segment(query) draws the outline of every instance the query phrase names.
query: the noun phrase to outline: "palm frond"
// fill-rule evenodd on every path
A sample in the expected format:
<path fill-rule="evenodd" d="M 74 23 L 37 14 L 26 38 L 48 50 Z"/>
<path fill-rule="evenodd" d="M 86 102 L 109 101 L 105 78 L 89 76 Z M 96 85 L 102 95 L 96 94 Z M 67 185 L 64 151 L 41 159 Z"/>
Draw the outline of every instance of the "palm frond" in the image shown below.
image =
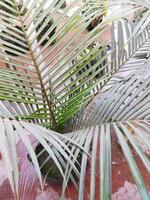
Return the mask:
<path fill-rule="evenodd" d="M 45 149 L 48 153 L 50 157 L 54 162 L 61 174 L 65 181 L 64 170 L 66 165 L 64 164 L 67 160 L 68 165 L 70 161 L 70 163 L 72 168 L 76 174 L 80 174 L 72 161 L 73 158 L 74 161 L 74 157 L 70 149 L 68 148 L 67 144 L 69 141 L 69 144 L 73 143 L 78 146 L 78 144 L 64 135 L 59 134 L 54 132 L 55 131 L 50 131 L 37 125 L 32 124 L 21 121 L 17 121 L 11 114 L 8 110 L 4 105 L 5 104 L 0 103 L 0 130 L 1 136 L 0 147 L 0 151 L 2 156 L 2 160 L 6 169 L 6 173 L 8 177 L 14 195 L 19 195 L 19 181 L 20 175 L 19 168 L 20 162 L 18 162 L 17 144 L 19 140 L 23 143 L 21 144 L 24 145 L 31 159 L 34 166 L 42 188 L 44 184 L 43 179 L 41 173 L 41 167 L 40 165 L 32 143 L 31 137 L 33 137 L 36 142 L 41 144 Z M 64 157 L 61 161 L 60 157 Z M 57 156 L 59 152 L 59 157 Z M 72 155 L 72 158 L 69 157 Z"/>
<path fill-rule="evenodd" d="M 150 171 L 150 163 L 141 146 L 138 144 L 136 136 L 140 137 L 142 142 L 149 146 L 144 137 L 139 132 L 140 129 L 147 136 L 149 132 L 150 111 L 149 91 L 150 87 L 149 60 L 147 60 L 147 54 L 149 47 L 150 32 L 149 31 L 149 10 L 139 22 L 128 23 L 125 19 L 113 23 L 111 27 L 111 41 L 106 41 L 100 42 L 100 37 L 105 30 L 109 29 L 108 23 L 116 20 L 130 13 L 144 7 L 149 9 L 149 4 L 145 1 L 116 1 L 104 2 L 101 11 L 101 15 L 105 14 L 106 6 L 112 7 L 122 3 L 123 9 L 121 10 L 117 9 L 114 13 L 109 15 L 91 31 L 87 33 L 86 29 L 93 20 L 100 16 L 99 9 L 102 4 L 97 2 L 88 8 L 91 12 L 86 8 L 87 4 L 83 4 L 71 17 L 68 17 L 70 12 L 79 0 L 74 0 L 70 6 L 65 8 L 64 12 L 60 13 L 60 8 L 64 0 L 49 2 L 48 0 L 44 1 L 37 0 L 33 1 L 25 0 L 20 8 L 21 0 L 0 0 L 0 13 L 0 59 L 1 63 L 0 70 L 0 130 L 2 138 L 0 142 L 0 149 L 13 192 L 18 195 L 19 173 L 17 160 L 16 137 L 20 139 L 30 155 L 42 186 L 43 186 L 42 177 L 37 157 L 30 140 L 30 134 L 45 148 L 49 155 L 47 159 L 51 157 L 59 170 L 64 180 L 62 191 L 62 197 L 63 199 L 69 178 L 78 187 L 71 173 L 72 169 L 78 177 L 79 172 L 75 164 L 82 150 L 86 152 L 82 154 L 80 173 L 79 188 L 78 199 L 84 199 L 84 186 L 86 170 L 89 156 L 87 152 L 91 152 L 91 168 L 90 199 L 94 200 L 95 196 L 96 181 L 95 176 L 97 156 L 99 157 L 100 169 L 100 195 L 101 199 L 111 199 L 111 157 L 112 131 L 116 134 L 139 191 L 143 199 L 148 199 L 150 198 L 139 170 L 131 152 L 131 148 L 126 140 L 126 137 L 141 159 L 147 170 Z M 69 120 L 70 125 L 67 129 L 71 129 L 71 133 L 67 135 L 60 135 L 59 133 L 49 130 L 37 125 L 22 121 L 25 120 L 32 122 L 57 130 L 63 125 L 67 126 L 67 121 Z M 94 94 L 100 93 L 90 102 Z M 15 153 L 10 157 L 11 151 Z M 108 44 L 112 47 L 108 50 Z M 70 143 L 74 143 L 73 148 Z"/>
<path fill-rule="evenodd" d="M 33 115 L 36 122 L 47 127 L 55 127 L 60 126 L 80 110 L 82 106 L 87 104 L 91 98 L 91 94 L 96 93 L 98 88 L 102 87 L 112 74 L 108 58 L 113 50 L 108 52 L 107 47 L 108 41 L 100 42 L 99 38 L 104 31 L 108 29 L 107 23 L 118 18 L 116 16 L 126 15 L 131 5 L 127 6 L 122 10 L 108 16 L 96 28 L 89 32 L 86 29 L 92 21 L 100 15 L 99 11 L 100 7 L 99 3 L 94 4 L 87 9 L 85 2 L 70 18 L 69 13 L 79 0 L 73 1 L 70 6 L 65 8 L 64 12 L 60 15 L 60 8 L 64 1 L 53 2 L 36 0 L 31 2 L 27 0 L 23 3 L 16 1 L 11 2 L 10 0 L 6 1 L 1 1 L 2 6 L 1 23 L 1 27 L 2 31 L 0 32 L 1 44 L 0 60 L 5 64 L 5 69 L 1 69 L 1 100 L 5 100 L 14 107 L 13 102 L 15 102 L 15 106 L 19 107 L 17 116 L 33 122 Z M 96 40 L 99 44 L 91 49 Z M 101 16 L 105 11 L 104 7 L 101 11 Z M 10 89 L 13 81 L 13 90 Z M 7 76 L 7 81 L 3 79 Z M 138 9 L 141 8 L 139 4 Z M 50 22 L 54 19 L 53 23 Z"/>
<path fill-rule="evenodd" d="M 72 115 L 74 107 L 74 115 L 77 110 L 79 111 L 82 108 L 93 98 L 93 94 L 97 94 L 99 91 L 103 92 L 103 88 L 107 85 L 107 89 L 111 87 L 120 81 L 123 85 L 125 81 L 129 81 L 129 85 L 130 87 L 130 82 L 127 76 L 133 76 L 135 70 L 136 74 L 139 69 L 148 67 L 147 54 L 149 47 L 150 38 L 149 31 L 149 26 L 146 27 L 137 37 L 131 38 L 132 33 L 138 22 L 131 22 L 129 23 L 125 20 L 120 20 L 112 24 L 111 31 L 111 50 L 105 52 L 104 56 L 100 60 L 101 66 L 99 70 L 95 73 L 92 71 L 92 75 L 88 75 L 92 77 L 100 71 L 103 71 L 103 73 L 99 79 L 95 81 L 91 79 L 91 83 L 85 88 L 85 92 L 79 90 L 79 96 L 77 93 L 77 100 L 75 99 L 71 102 L 70 100 L 69 105 L 68 112 L 65 103 L 65 108 L 66 118 L 62 115 L 64 122 L 69 119 L 74 120 L 74 124 L 77 123 L 79 113 L 71 118 L 70 116 L 69 110 Z M 83 86 L 81 81 L 75 89 L 76 88 L 80 87 L 82 88 Z M 94 70 L 97 66 L 96 64 L 89 70 Z M 108 113 L 110 113 L 111 107 L 108 111 L 107 108 L 103 111 L 105 112 L 107 110 Z M 81 74 L 81 80 L 83 79 L 83 74 Z M 102 121 L 102 114 L 99 116 Z M 71 87 L 71 92 L 75 92 L 74 91 Z M 87 76 L 87 81 L 89 81 L 89 77 Z M 68 124 L 64 126 L 68 128 Z M 90 72 L 87 69 L 86 73 Z M 86 80 L 83 82 L 86 85 Z M 105 59 L 105 63 L 101 63 L 104 61 Z M 75 81 L 79 80 L 77 78 Z M 120 84 L 118 87 L 122 86 Z M 116 96 L 114 94 L 114 99 Z M 118 111 L 116 109 L 114 112 Z M 83 117 L 81 115 L 81 120 Z"/>
<path fill-rule="evenodd" d="M 133 149 L 138 155 L 149 173 L 150 167 L 150 161 L 141 144 L 145 144 L 149 149 L 149 134 L 150 110 L 148 109 L 150 106 L 149 96 L 150 86 L 150 73 L 148 65 L 146 64 L 136 71 L 136 70 L 126 77 L 117 83 L 111 85 L 109 89 L 105 86 L 105 91 L 103 91 L 95 97 L 82 114 L 82 119 L 79 115 L 79 119 L 75 128 L 75 132 L 80 137 L 85 137 L 84 143 L 83 145 L 86 150 L 90 150 L 91 156 L 91 170 L 90 185 L 91 185 L 89 193 L 91 199 L 95 199 L 95 192 L 96 176 L 95 178 L 96 163 L 99 157 L 100 188 L 100 199 L 111 199 L 112 188 L 111 183 L 112 176 L 111 173 L 112 158 L 111 147 L 112 139 L 116 133 L 120 145 L 130 168 L 131 172 L 143 200 L 144 199 L 149 199 L 149 194 L 147 190 L 142 176 L 134 158 L 132 153 Z M 80 177 L 79 192 L 79 199 L 84 199 L 84 185 L 87 162 L 87 155 L 83 155 L 82 157 Z M 138 141 L 137 137 L 140 137 L 141 142 Z"/>

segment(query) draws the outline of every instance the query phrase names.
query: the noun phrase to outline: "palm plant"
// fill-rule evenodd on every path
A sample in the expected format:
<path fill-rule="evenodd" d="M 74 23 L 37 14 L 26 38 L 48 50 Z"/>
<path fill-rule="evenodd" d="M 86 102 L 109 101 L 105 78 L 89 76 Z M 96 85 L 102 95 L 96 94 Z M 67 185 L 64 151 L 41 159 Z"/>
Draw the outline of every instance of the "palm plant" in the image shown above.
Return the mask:
<path fill-rule="evenodd" d="M 149 139 L 150 115 L 150 75 L 148 54 L 150 38 L 149 25 L 149 2 L 132 0 L 126 2 L 114 0 L 109 2 L 103 1 L 103 5 L 98 1 L 92 4 L 90 15 L 85 13 L 86 3 L 81 6 L 72 16 L 62 23 L 69 12 L 76 4 L 78 0 L 72 2 L 49 28 L 45 34 L 38 39 L 40 34 L 50 20 L 56 15 L 64 0 L 58 0 L 51 3 L 47 0 L 39 1 L 0 0 L 1 37 L 0 44 L 0 131 L 1 135 L 0 142 L 0 151 L 2 155 L 2 160 L 6 167 L 6 172 L 15 198 L 19 200 L 19 164 L 17 158 L 16 136 L 20 139 L 27 150 L 37 173 L 42 187 L 43 181 L 40 168 L 41 164 L 30 140 L 31 134 L 43 148 L 41 152 L 45 149 L 47 158 L 53 160 L 63 178 L 62 199 L 64 198 L 68 180 L 72 181 L 78 188 L 78 200 L 84 199 L 84 189 L 85 175 L 89 156 L 91 157 L 90 200 L 95 200 L 95 174 L 97 157 L 100 158 L 100 200 L 111 199 L 112 188 L 111 183 L 111 163 L 112 157 L 111 152 L 112 136 L 116 134 L 121 148 L 129 165 L 132 175 L 143 200 L 148 200 L 150 197 L 139 169 L 132 154 L 131 149 L 137 152 L 147 170 L 150 171 L 150 161 L 137 140 L 137 135 L 145 145 L 149 147 Z M 118 10 L 107 17 L 90 32 L 84 32 L 90 23 L 99 16 L 99 7 L 103 7 L 101 14 L 105 13 L 106 6 L 112 7 L 122 3 L 122 10 Z M 138 23 L 118 19 L 130 13 L 144 8 L 148 9 Z M 99 41 L 103 32 L 109 28 L 107 23 L 111 23 L 111 36 L 110 41 Z M 57 25 L 57 30 L 45 45 L 41 45 Z M 87 52 L 87 48 L 98 41 L 97 45 Z M 35 24 L 34 19 L 44 10 Z M 86 68 L 93 60 L 97 60 L 90 67 Z M 53 46 L 49 46 L 57 37 L 57 41 Z M 79 164 L 78 157 L 82 152 L 82 157 Z M 75 180 L 74 174 L 79 177 L 79 181 Z M 106 48 L 109 43 L 111 49 Z M 80 168 L 76 167 L 81 163 Z M 21 10 L 19 4 L 22 3 Z"/>

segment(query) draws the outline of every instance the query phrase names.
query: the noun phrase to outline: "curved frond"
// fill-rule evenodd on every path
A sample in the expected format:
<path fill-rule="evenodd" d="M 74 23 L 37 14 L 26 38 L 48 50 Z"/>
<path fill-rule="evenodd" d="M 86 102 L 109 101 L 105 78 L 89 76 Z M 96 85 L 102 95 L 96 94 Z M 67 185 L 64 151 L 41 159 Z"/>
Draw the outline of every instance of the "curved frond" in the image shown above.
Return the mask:
<path fill-rule="evenodd" d="M 109 51 L 107 46 L 109 41 L 100 42 L 101 35 L 107 30 L 109 30 L 108 23 L 118 19 L 118 16 L 122 16 L 127 15 L 129 10 L 133 12 L 135 7 L 130 5 L 124 6 L 123 10 L 116 10 L 116 13 L 111 14 L 104 18 L 92 31 L 88 32 L 87 27 L 105 13 L 107 7 L 99 5 L 99 2 L 93 3 L 87 9 L 87 4 L 83 3 L 74 13 L 73 9 L 79 1 L 75 0 L 62 11 L 60 9 L 65 0 L 57 1 L 41 1 L 39 0 L 31 1 L 3 0 L 0 8 L 2 12 L 0 17 L 1 23 L 0 42 L 1 44 L 0 59 L 4 66 L 0 68 L 1 72 L 0 91 L 0 98 L 12 106 L 17 108 L 15 114 L 16 116 L 45 126 L 49 128 L 60 126 L 73 116 L 80 110 L 82 106 L 87 104 L 90 100 L 93 94 L 106 83 L 119 67 L 120 60 L 117 66 L 110 64 L 115 61 L 110 61 L 110 55 L 115 55 L 116 41 L 114 41 L 114 45 Z M 142 32 L 144 44 L 147 40 L 147 27 Z M 131 55 L 123 53 L 122 59 L 128 59 Z M 135 8 L 139 10 L 142 6 L 139 3 Z M 117 4 L 111 2 L 110 8 Z M 126 42 L 122 41 L 119 48 Z M 122 32 L 122 25 L 119 25 L 119 28 Z M 129 32 L 128 38 L 132 34 Z M 130 51 L 128 46 L 126 51 Z M 113 60 L 118 58 L 113 56 Z M 120 32 L 119 39 L 122 37 Z M 114 39 L 112 36 L 112 44 Z"/>
<path fill-rule="evenodd" d="M 150 101 L 149 97 L 150 87 L 150 74 L 149 65 L 145 64 L 139 69 L 133 72 L 125 78 L 112 85 L 104 90 L 94 98 L 79 118 L 75 127 L 76 133 L 81 137 L 85 136 L 84 144 L 83 145 L 85 149 L 90 150 L 91 154 L 91 166 L 90 173 L 91 171 L 90 184 L 90 199 L 95 199 L 95 190 L 96 178 L 95 172 L 97 165 L 96 163 L 99 155 L 100 188 L 100 199 L 111 199 L 112 188 L 111 183 L 112 176 L 111 172 L 112 158 L 112 140 L 116 135 L 118 139 L 118 142 L 122 150 L 140 194 L 141 194 L 142 199 L 149 199 L 149 194 L 144 183 L 144 181 L 137 164 L 133 156 L 133 150 L 137 153 L 146 169 L 150 172 L 150 161 L 142 145 L 144 144 L 149 150 L 149 135 L 150 131 L 149 127 L 150 117 Z M 84 185 L 87 162 L 87 155 L 83 155 L 81 165 L 79 192 L 79 199 L 84 199 Z M 79 130 L 82 126 L 83 131 Z M 88 143 L 88 149 L 86 146 Z"/>
<path fill-rule="evenodd" d="M 0 124 L 0 131 L 1 135 L 0 150 L 13 193 L 18 196 L 19 172 L 17 150 L 17 141 L 20 140 L 27 150 L 43 188 L 43 182 L 37 155 L 30 140 L 30 136 L 34 137 L 48 153 L 48 157 L 43 164 L 51 157 L 64 179 L 62 190 L 62 199 L 64 199 L 67 183 L 70 179 L 77 189 L 78 185 L 71 172 L 73 171 L 79 179 L 79 185 L 78 200 L 84 199 L 84 188 L 86 171 L 90 156 L 91 173 L 90 178 L 89 199 L 94 200 L 96 187 L 96 177 L 95 177 L 97 157 L 99 158 L 100 190 L 99 196 L 101 200 L 111 199 L 112 187 L 111 179 L 112 175 L 112 139 L 115 134 L 123 152 L 141 196 L 144 200 L 150 198 L 143 179 L 132 153 L 132 149 L 137 153 L 146 169 L 150 172 L 150 163 L 141 143 L 145 144 L 149 149 L 150 103 L 150 75 L 148 54 L 150 40 L 149 13 L 149 5 L 147 1 L 130 0 L 93 2 L 88 6 L 89 1 L 82 4 L 76 11 L 72 11 L 78 0 L 74 1 L 62 11 L 61 7 L 65 0 L 50 1 L 46 0 L 23 0 L 0 0 Z M 135 11 L 139 11 L 142 7 L 147 9 L 141 20 L 129 21 L 125 19 L 117 20 Z M 122 5 L 122 9 L 116 9 L 113 13 L 106 15 L 106 7 L 112 8 L 117 5 Z M 57 130 L 65 127 L 70 134 L 65 135 L 42 127 Z M 101 20 L 94 29 L 87 31 L 93 20 Z M 106 31 L 111 31 L 111 37 L 109 41 L 105 40 L 102 36 Z M 80 175 L 77 167 L 81 164 Z M 77 158 L 81 157 L 80 163 Z"/>
<path fill-rule="evenodd" d="M 27 151 L 26 156 L 28 155 L 32 161 L 41 184 L 41 186 L 43 189 L 44 183 L 41 173 L 42 166 L 40 166 L 37 155 L 36 155 L 33 143 L 33 137 L 36 144 L 40 143 L 53 161 L 57 167 L 60 172 L 61 176 L 65 179 L 64 170 L 66 166 L 65 162 L 67 162 L 78 176 L 79 172 L 73 162 L 74 156 L 69 148 L 68 149 L 67 143 L 73 143 L 78 146 L 78 143 L 75 142 L 67 137 L 53 131 L 50 131 L 37 125 L 15 120 L 4 105 L 4 104 L 0 103 L 0 131 L 1 135 L 0 146 L 0 150 L 2 158 L 2 162 L 3 162 L 6 170 L 6 174 L 9 180 L 13 194 L 19 196 L 19 181 L 20 175 L 19 166 L 20 164 L 17 151 L 18 153 L 17 145 L 20 141 Z M 61 156 L 64 159 L 60 159 Z M 69 156 L 72 155 L 72 158 Z"/>

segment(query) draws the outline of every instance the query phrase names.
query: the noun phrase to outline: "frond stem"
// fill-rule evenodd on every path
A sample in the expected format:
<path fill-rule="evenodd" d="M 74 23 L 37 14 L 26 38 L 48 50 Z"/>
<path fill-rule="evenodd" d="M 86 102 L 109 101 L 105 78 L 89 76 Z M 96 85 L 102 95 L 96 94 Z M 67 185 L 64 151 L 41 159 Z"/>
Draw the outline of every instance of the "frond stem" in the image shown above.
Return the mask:
<path fill-rule="evenodd" d="M 46 90 L 44 86 L 44 84 L 42 80 L 42 78 L 39 67 L 37 64 L 34 54 L 32 51 L 31 45 L 29 40 L 28 39 L 23 23 L 21 17 L 20 12 L 18 8 L 18 6 L 15 0 L 15 3 L 17 10 L 19 14 L 20 21 L 22 26 L 22 29 L 25 35 L 26 40 L 29 47 L 29 51 L 34 65 L 38 76 L 39 82 L 40 80 L 41 89 L 43 94 L 43 98 L 44 98 L 46 102 L 50 112 L 50 120 L 52 123 L 52 128 L 56 129 L 55 130 L 57 129 L 57 125 L 54 113 L 52 109 L 52 103 L 50 99 L 48 97 Z"/>

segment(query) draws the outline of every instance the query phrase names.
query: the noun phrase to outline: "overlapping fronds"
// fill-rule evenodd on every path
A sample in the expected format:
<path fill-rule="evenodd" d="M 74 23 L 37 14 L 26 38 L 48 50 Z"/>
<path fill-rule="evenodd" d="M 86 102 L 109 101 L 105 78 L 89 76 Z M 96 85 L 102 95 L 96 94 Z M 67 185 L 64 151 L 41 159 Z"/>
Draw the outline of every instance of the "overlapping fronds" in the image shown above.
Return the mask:
<path fill-rule="evenodd" d="M 141 69 L 133 72 L 128 76 L 112 86 L 112 87 L 96 96 L 82 114 L 82 122 L 80 117 L 75 128 L 76 129 L 75 134 L 78 141 L 86 150 L 91 152 L 90 186 L 90 190 L 89 192 L 91 200 L 95 198 L 95 196 L 99 195 L 100 199 L 111 199 L 112 189 L 112 157 L 111 153 L 112 149 L 111 145 L 112 143 L 112 139 L 116 134 L 120 146 L 127 161 L 137 187 L 141 195 L 142 199 L 149 199 L 149 194 L 144 183 L 144 181 L 139 169 L 133 156 L 133 149 L 137 153 L 147 170 L 150 171 L 150 161 L 141 144 L 145 144 L 149 150 L 149 135 L 150 131 L 149 127 L 150 119 L 150 95 L 149 97 L 150 89 L 150 71 L 148 65 L 143 65 Z M 84 190 L 86 169 L 88 164 L 88 155 L 83 155 L 82 157 L 80 177 L 79 188 L 79 194 L 78 199 L 84 199 Z M 100 187 L 100 194 L 95 194 L 97 181 L 96 180 L 97 173 L 96 172 L 99 165 Z M 136 138 L 140 138 L 140 144 L 138 139 Z M 100 164 L 96 164 L 98 160 Z"/>
<path fill-rule="evenodd" d="M 78 0 L 73 1 L 61 14 L 60 8 L 64 1 L 31 1 L 4 1 L 1 2 L 1 33 L 0 31 L 1 44 L 0 59 L 3 63 L 3 70 L 1 67 L 1 99 L 13 102 L 11 105 L 17 107 L 16 116 L 32 121 L 39 123 L 48 127 L 55 127 L 56 129 L 57 124 L 61 125 L 81 109 L 91 98 L 91 92 L 95 93 L 96 86 L 99 88 L 108 80 L 112 73 L 112 71 L 107 60 L 111 52 L 108 52 L 108 41 L 100 41 L 101 34 L 109 28 L 107 23 L 121 16 L 128 14 L 128 9 L 131 13 L 131 5 L 126 6 L 123 10 L 117 10 L 117 13 L 109 15 L 89 33 L 86 29 L 90 23 L 105 12 L 105 8 L 100 10 L 99 2 L 93 4 L 88 8 L 85 2 L 73 13 L 73 8 L 78 2 Z M 114 52 L 114 48 L 110 51 Z M 138 4 L 138 9 L 141 7 Z M 70 17 L 70 12 L 72 13 Z"/>
<path fill-rule="evenodd" d="M 0 115 L 0 130 L 1 136 L 0 149 L 10 183 L 14 194 L 18 195 L 19 172 L 16 149 L 16 135 L 21 140 L 29 153 L 39 178 L 42 186 L 42 178 L 37 158 L 32 146 L 29 135 L 33 136 L 46 150 L 57 166 L 64 179 L 62 197 L 64 196 L 68 181 L 71 175 L 72 168 L 77 175 L 79 175 L 75 163 L 83 145 L 85 152 L 91 152 L 91 168 L 90 199 L 95 200 L 95 177 L 96 157 L 99 156 L 100 164 L 100 200 L 111 199 L 111 147 L 113 134 L 116 134 L 142 198 L 150 199 L 137 165 L 132 155 L 130 143 L 141 159 L 148 171 L 150 170 L 150 162 L 137 141 L 136 135 L 149 147 L 149 140 L 147 140 L 149 132 L 150 108 L 149 100 L 150 86 L 149 61 L 148 57 L 150 37 L 149 24 L 149 10 L 146 11 L 140 21 L 129 22 L 125 19 L 116 20 L 142 8 L 149 9 L 150 5 L 147 1 L 128 0 L 124 1 L 94 1 L 89 7 L 85 2 L 74 12 L 73 8 L 79 1 L 75 0 L 62 11 L 60 9 L 65 0 L 50 1 L 46 0 L 23 1 L 11 0 L 0 0 Z M 81 164 L 78 199 L 82 200 L 84 196 L 84 185 L 88 154 L 83 152 Z M 66 136 L 39 126 L 40 125 L 57 130 L 63 127 L 74 132 Z M 102 21 L 88 33 L 87 28 L 93 21 L 99 19 L 100 15 L 105 16 Z M 112 13 L 106 15 L 106 8 L 111 8 L 121 4 L 123 9 L 117 9 Z M 111 28 L 111 40 L 106 40 L 101 36 Z M 25 120 L 39 125 L 31 124 L 21 120 Z M 75 144 L 70 150 L 71 142 Z M 14 155 L 9 157 L 12 150 Z M 98 95 L 89 103 L 98 92 Z M 72 182 L 76 185 L 73 177 Z"/>
<path fill-rule="evenodd" d="M 11 114 L 4 104 L 0 101 L 0 132 L 1 136 L 0 145 L 0 151 L 2 158 L 6 171 L 6 175 L 7 175 L 15 198 L 19 200 L 19 190 L 18 192 L 19 187 L 20 175 L 19 167 L 20 163 L 18 161 L 17 143 L 21 141 L 22 145 L 24 145 L 27 152 L 26 156 L 30 157 L 35 168 L 36 172 L 41 184 L 42 189 L 44 185 L 44 181 L 41 174 L 41 167 L 38 160 L 33 144 L 33 137 L 36 144 L 40 143 L 47 152 L 57 167 L 60 172 L 61 176 L 65 179 L 65 175 L 64 173 L 66 165 L 65 163 L 69 164 L 69 161 L 78 177 L 79 174 L 78 170 L 74 164 L 74 156 L 71 151 L 67 144 L 73 143 L 78 146 L 78 144 L 68 137 L 65 136 L 53 131 L 48 130 L 40 126 L 28 123 L 21 121 L 17 121 Z M 69 156 L 72 155 L 72 158 Z"/>

